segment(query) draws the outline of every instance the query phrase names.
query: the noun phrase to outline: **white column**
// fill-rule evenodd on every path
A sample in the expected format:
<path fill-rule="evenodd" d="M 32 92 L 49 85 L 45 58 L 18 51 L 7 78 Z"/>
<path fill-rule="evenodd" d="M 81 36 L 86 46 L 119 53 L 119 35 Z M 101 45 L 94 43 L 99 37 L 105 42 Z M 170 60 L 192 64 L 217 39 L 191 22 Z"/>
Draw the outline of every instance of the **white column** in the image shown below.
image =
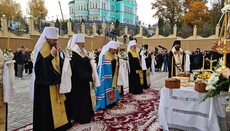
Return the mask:
<path fill-rule="evenodd" d="M 197 36 L 197 26 L 195 25 L 193 29 L 193 36 L 196 40 Z"/>
<path fill-rule="evenodd" d="M 4 14 L 1 19 L 2 23 L 1 22 L 3 32 L 3 36 L 7 36 L 8 34 L 8 29 L 7 26 L 8 28 L 7 22 L 7 20 Z"/>
<path fill-rule="evenodd" d="M 175 23 L 173 30 L 173 36 L 176 37 L 177 35 L 177 27 Z"/>

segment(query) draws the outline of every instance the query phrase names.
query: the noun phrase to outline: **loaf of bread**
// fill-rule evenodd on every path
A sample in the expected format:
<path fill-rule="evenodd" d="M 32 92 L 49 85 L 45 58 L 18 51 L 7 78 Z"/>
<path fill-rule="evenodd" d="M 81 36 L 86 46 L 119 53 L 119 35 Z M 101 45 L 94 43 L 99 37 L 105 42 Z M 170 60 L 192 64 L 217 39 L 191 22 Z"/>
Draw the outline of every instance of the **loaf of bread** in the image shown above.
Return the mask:
<path fill-rule="evenodd" d="M 175 78 L 168 78 L 170 79 L 166 79 L 165 82 L 165 86 L 166 88 L 175 89 L 180 88 L 180 80 Z"/>
<path fill-rule="evenodd" d="M 204 93 L 207 92 L 206 87 L 206 85 L 204 81 L 200 80 L 196 81 L 195 84 L 194 90 L 196 90 L 198 92 Z"/>

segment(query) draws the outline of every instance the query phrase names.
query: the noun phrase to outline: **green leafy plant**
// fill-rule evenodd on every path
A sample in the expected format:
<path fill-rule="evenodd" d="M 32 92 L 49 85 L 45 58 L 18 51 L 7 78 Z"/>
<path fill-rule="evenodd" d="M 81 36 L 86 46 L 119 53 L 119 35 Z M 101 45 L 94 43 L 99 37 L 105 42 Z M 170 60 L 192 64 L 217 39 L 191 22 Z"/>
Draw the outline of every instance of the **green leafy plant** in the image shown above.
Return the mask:
<path fill-rule="evenodd" d="M 216 96 L 219 96 L 221 92 L 227 92 L 229 89 L 229 80 L 223 77 L 223 75 L 221 74 L 215 73 L 222 68 L 223 63 L 223 59 L 221 57 L 221 60 L 220 58 L 216 67 L 214 67 L 215 72 L 213 73 L 212 74 L 210 78 L 209 78 L 207 83 L 206 90 L 208 90 L 207 94 L 204 96 L 203 101 L 204 101 L 209 98 Z"/>

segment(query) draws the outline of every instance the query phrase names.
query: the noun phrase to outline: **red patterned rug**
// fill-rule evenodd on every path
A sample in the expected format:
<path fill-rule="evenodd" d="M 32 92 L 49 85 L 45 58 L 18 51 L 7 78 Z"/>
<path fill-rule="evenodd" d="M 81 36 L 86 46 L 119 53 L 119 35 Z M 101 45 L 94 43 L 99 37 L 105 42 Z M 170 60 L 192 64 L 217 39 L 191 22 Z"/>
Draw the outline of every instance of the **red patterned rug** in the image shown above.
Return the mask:
<path fill-rule="evenodd" d="M 122 96 L 116 107 L 111 108 L 113 109 L 100 110 L 95 113 L 95 115 L 94 119 L 91 123 L 87 124 L 79 124 L 75 123 L 74 126 L 68 131 L 118 131 L 116 130 L 123 131 L 160 131 L 157 114 L 159 103 L 159 98 L 160 98 L 158 90 L 150 89 L 146 90 L 145 90 L 143 94 L 137 95 L 128 94 L 124 96 Z M 30 124 L 16 130 L 17 131 L 25 131 L 32 130 L 32 125 Z"/>

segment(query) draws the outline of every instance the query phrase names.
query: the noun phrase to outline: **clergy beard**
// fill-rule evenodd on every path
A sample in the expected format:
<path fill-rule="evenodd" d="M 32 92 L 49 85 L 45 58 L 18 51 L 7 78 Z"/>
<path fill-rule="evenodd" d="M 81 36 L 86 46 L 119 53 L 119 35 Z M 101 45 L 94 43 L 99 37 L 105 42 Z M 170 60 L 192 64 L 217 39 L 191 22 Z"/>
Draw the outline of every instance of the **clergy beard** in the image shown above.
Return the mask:
<path fill-rule="evenodd" d="M 180 48 L 179 47 L 175 47 L 175 50 L 178 51 L 179 51 Z"/>

